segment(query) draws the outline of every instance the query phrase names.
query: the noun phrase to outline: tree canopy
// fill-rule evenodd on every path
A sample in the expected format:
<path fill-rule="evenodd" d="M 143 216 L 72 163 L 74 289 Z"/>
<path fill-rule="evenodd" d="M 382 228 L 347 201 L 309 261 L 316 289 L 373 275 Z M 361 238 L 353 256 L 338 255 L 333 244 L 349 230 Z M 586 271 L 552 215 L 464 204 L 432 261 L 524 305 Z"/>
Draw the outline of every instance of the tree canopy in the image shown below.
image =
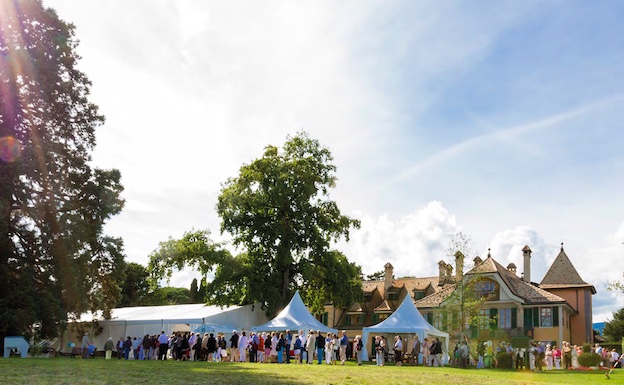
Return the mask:
<path fill-rule="evenodd" d="M 73 26 L 59 19 L 54 10 L 44 8 L 39 0 L 0 1 L 0 282 L 0 342 L 6 334 L 29 335 L 33 325 L 38 325 L 36 332 L 44 336 L 55 336 L 67 318 L 89 310 L 103 309 L 106 314 L 119 298 L 120 268 L 123 264 L 122 240 L 104 235 L 103 223 L 122 209 L 120 174 L 118 170 L 103 170 L 90 167 L 91 152 L 95 145 L 95 129 L 105 121 L 89 98 L 91 82 L 76 66 L 79 59 L 75 51 L 78 43 Z"/>
<path fill-rule="evenodd" d="M 608 341 L 619 342 L 624 338 L 624 307 L 616 312 L 613 313 L 613 319 L 605 322 L 605 326 L 603 330 L 603 335 Z"/>
<path fill-rule="evenodd" d="M 173 268 L 181 269 L 186 265 L 196 266 L 205 276 L 214 273 L 214 278 L 206 285 L 206 299 L 211 303 L 219 305 L 261 303 L 270 315 L 286 304 L 297 289 L 302 289 L 301 294 L 305 302 L 315 310 L 320 312 L 324 303 L 331 301 L 337 306 L 347 306 L 361 297 L 361 269 L 338 251 L 331 248 L 332 243 L 344 237 L 348 240 L 350 228 L 359 227 L 359 222 L 340 213 L 337 203 L 329 199 L 329 191 L 336 183 L 335 168 L 331 152 L 303 132 L 289 138 L 281 149 L 275 146 L 267 146 L 262 157 L 242 166 L 237 177 L 228 179 L 223 185 L 217 204 L 217 211 L 222 220 L 221 231 L 230 233 L 235 247 L 243 251 L 235 257 L 224 249 L 223 245 L 212 242 L 207 231 L 196 231 L 185 234 L 183 238 L 162 243 L 150 257 L 149 269 L 154 279 L 170 276 Z"/>

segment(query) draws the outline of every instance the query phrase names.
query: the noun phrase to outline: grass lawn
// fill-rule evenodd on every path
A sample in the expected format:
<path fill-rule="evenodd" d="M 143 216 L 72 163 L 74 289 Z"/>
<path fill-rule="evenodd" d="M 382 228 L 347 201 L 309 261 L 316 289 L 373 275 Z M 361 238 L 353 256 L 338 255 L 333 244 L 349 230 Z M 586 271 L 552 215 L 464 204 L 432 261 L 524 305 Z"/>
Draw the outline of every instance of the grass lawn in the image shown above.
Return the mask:
<path fill-rule="evenodd" d="M 0 384 L 160 384 L 243 384 L 247 385 L 272 384 L 369 384 L 373 385 L 392 384 L 410 384 L 443 385 L 450 384 L 473 385 L 569 384 L 624 384 L 624 370 L 617 369 L 608 380 L 603 371 L 556 371 L 536 373 L 528 371 L 505 371 L 493 369 L 481 369 L 429 368 L 405 366 L 401 367 L 389 366 L 380 367 L 368 364 L 359 367 L 350 361 L 344 366 L 317 365 L 226 363 L 159 361 L 136 361 L 69 358 L 34 358 L 24 359 L 16 358 L 0 359 Z"/>

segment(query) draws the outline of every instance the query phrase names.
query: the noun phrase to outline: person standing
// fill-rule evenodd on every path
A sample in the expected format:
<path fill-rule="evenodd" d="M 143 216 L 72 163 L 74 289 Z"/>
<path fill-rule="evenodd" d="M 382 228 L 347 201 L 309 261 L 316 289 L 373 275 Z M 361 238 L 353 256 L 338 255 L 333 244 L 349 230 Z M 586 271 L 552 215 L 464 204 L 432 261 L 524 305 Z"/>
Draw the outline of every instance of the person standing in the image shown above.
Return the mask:
<path fill-rule="evenodd" d="M 316 339 L 314 333 L 314 331 L 310 331 L 307 338 L 306 347 L 307 354 L 308 364 L 312 364 L 313 363 L 314 353 L 316 350 Z"/>
<path fill-rule="evenodd" d="M 438 367 L 442 367 L 443 365 L 441 358 L 442 358 L 442 351 L 441 344 L 438 338 L 435 338 L 434 342 L 432 343 L 433 365 L 434 366 Z"/>
<path fill-rule="evenodd" d="M 242 331 L 241 335 L 239 338 L 238 348 L 240 357 L 239 356 L 239 361 L 242 362 L 246 362 L 247 358 L 247 353 L 249 345 L 249 339 L 246 335 L 246 331 Z"/>
<path fill-rule="evenodd" d="M 279 336 L 276 349 L 277 355 L 277 362 L 281 364 L 285 361 L 284 356 L 286 348 L 286 340 L 284 334 L 285 333 L 280 333 Z"/>
<path fill-rule="evenodd" d="M 195 353 L 195 344 L 197 339 L 195 333 L 191 333 L 191 334 L 188 341 L 190 348 L 189 360 L 192 361 L 194 361 Z"/>
<path fill-rule="evenodd" d="M 429 342 L 427 338 L 424 338 L 423 342 L 422 347 L 423 360 L 424 366 L 430 366 L 429 358 L 430 356 L 430 347 Z"/>
<path fill-rule="evenodd" d="M 124 343 L 124 359 L 127 360 L 130 358 L 130 352 L 132 348 L 132 340 L 130 336 L 128 336 Z"/>
<path fill-rule="evenodd" d="M 325 339 L 325 360 L 327 365 L 332 364 L 334 363 L 333 356 L 333 346 L 334 342 L 333 338 L 332 333 L 327 333 L 327 335 Z"/>
<path fill-rule="evenodd" d="M 292 346 L 293 338 L 292 334 L 290 330 L 287 330 L 285 335 L 286 345 L 285 353 L 286 363 L 289 364 L 290 362 L 290 351 Z"/>
<path fill-rule="evenodd" d="M 342 330 L 342 335 L 340 339 L 340 343 L 339 350 L 341 365 L 344 365 L 346 361 L 346 354 L 348 342 L 348 336 L 347 338 L 346 330 Z"/>
<path fill-rule="evenodd" d="M 416 335 L 415 338 L 412 349 L 412 358 L 414 362 L 415 365 L 421 365 L 422 363 L 421 342 L 419 339 L 418 335 Z"/>
<path fill-rule="evenodd" d="M 238 333 L 235 329 L 230 339 L 230 353 L 231 355 L 230 360 L 231 362 L 235 362 L 239 359 L 238 348 L 239 337 Z"/>
<path fill-rule="evenodd" d="M 105 354 L 105 358 L 106 360 L 110 360 L 112 355 L 113 347 L 114 349 L 114 344 L 112 338 L 113 337 L 109 337 L 104 346 Z"/>
<path fill-rule="evenodd" d="M 122 336 L 117 343 L 117 349 L 118 359 L 121 359 L 123 356 L 124 344 L 124 340 Z"/>
<path fill-rule="evenodd" d="M 217 342 L 214 336 L 214 333 L 210 333 L 210 334 L 207 341 L 206 349 L 206 357 L 208 362 L 215 361 L 216 363 L 217 359 Z"/>
<path fill-rule="evenodd" d="M 88 349 L 90 344 L 89 339 L 89 332 L 85 332 L 82 338 L 81 347 L 82 350 L 81 353 L 82 358 L 88 358 L 89 356 L 89 349 Z"/>
<path fill-rule="evenodd" d="M 484 363 L 483 359 L 485 352 L 485 342 L 483 343 L 479 342 L 477 345 L 477 352 L 478 358 L 477 369 L 483 369 L 484 367 Z"/>
<path fill-rule="evenodd" d="M 396 366 L 402 366 L 402 354 L 403 346 L 401 337 L 397 334 L 395 337 L 394 347 L 394 351 Z"/>
<path fill-rule="evenodd" d="M 320 330 L 318 330 L 317 333 L 318 334 L 316 338 L 317 358 L 317 364 L 321 364 L 322 362 L 323 356 L 323 352 L 325 348 L 325 339 L 322 335 Z"/>
<path fill-rule="evenodd" d="M 303 360 L 307 362 L 306 349 L 306 343 L 307 341 L 304 330 L 299 330 L 299 338 L 301 341 L 301 347 L 300 362 L 298 363 L 303 363 Z"/>
<path fill-rule="evenodd" d="M 356 357 L 358 365 L 362 365 L 362 355 L 363 343 L 361 337 L 361 335 L 356 335 L 355 340 L 355 347 Z"/>
<path fill-rule="evenodd" d="M 166 360 L 167 358 L 168 343 L 169 341 L 168 337 L 163 330 L 162 332 L 161 330 L 161 334 L 158 338 L 159 346 L 158 360 Z"/>

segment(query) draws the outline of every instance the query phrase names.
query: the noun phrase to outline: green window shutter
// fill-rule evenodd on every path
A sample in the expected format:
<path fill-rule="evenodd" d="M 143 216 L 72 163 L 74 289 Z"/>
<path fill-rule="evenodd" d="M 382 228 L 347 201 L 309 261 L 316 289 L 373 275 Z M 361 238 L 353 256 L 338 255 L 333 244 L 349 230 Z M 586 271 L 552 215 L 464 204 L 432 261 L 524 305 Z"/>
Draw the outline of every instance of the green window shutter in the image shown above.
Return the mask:
<path fill-rule="evenodd" d="M 524 328 L 532 328 L 533 326 L 533 309 L 531 308 L 525 308 L 524 311 Z"/>
<path fill-rule="evenodd" d="M 517 328 L 517 308 L 513 307 L 512 309 L 511 307 L 511 328 Z"/>
<path fill-rule="evenodd" d="M 379 318 L 378 315 L 379 314 L 373 314 L 372 317 L 372 323 L 374 324 L 378 323 Z"/>
<path fill-rule="evenodd" d="M 325 312 L 323 315 L 323 323 L 326 327 L 328 324 L 328 312 Z"/>
<path fill-rule="evenodd" d="M 554 306 L 552 308 L 552 318 L 553 326 L 559 326 L 559 316 L 558 307 Z"/>
<path fill-rule="evenodd" d="M 479 335 L 479 329 L 477 326 L 471 325 L 469 328 L 471 338 L 473 339 L 477 339 Z"/>
<path fill-rule="evenodd" d="M 432 324 L 433 320 L 433 314 L 431 313 L 427 313 L 427 317 L 426 317 L 428 322 L 431 324 Z"/>
<path fill-rule="evenodd" d="M 351 322 L 351 317 L 350 315 L 346 315 L 344 322 L 345 327 L 346 326 L 350 326 Z"/>
<path fill-rule="evenodd" d="M 498 318 L 497 320 L 498 313 L 498 309 L 496 308 L 491 308 L 490 311 L 490 329 L 497 329 L 498 327 Z"/>
<path fill-rule="evenodd" d="M 540 327 L 540 308 L 533 308 L 533 327 Z"/>

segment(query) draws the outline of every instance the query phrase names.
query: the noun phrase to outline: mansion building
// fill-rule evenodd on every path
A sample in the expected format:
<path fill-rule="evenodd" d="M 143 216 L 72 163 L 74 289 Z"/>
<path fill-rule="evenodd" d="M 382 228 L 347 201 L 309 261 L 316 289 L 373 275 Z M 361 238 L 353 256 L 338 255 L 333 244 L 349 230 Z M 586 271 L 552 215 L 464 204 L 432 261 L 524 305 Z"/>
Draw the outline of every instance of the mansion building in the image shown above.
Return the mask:
<path fill-rule="evenodd" d="M 524 273 L 518 277 L 514 263 L 503 268 L 489 253 L 485 261 L 478 257 L 474 259 L 474 267 L 462 275 L 465 257 L 459 252 L 455 254 L 455 275 L 452 265 L 439 261 L 439 276 L 419 278 L 412 277 L 394 278 L 393 267 L 389 262 L 385 266 L 384 280 L 363 281 L 363 302 L 353 304 L 349 309 L 338 309 L 330 305 L 326 306 L 326 312 L 320 317 L 321 321 L 338 329 L 346 329 L 350 337 L 361 333 L 362 328 L 374 325 L 389 317 L 403 301 L 406 296 L 410 296 L 421 313 L 433 326 L 454 336 L 462 333 L 474 340 L 510 341 L 515 339 L 549 341 L 560 346 L 563 340 L 574 344 L 593 343 L 592 316 L 592 295 L 596 293 L 595 287 L 582 279 L 564 251 L 563 247 L 540 283 L 532 282 L 530 265 L 531 249 L 526 245 L 523 250 Z"/>

